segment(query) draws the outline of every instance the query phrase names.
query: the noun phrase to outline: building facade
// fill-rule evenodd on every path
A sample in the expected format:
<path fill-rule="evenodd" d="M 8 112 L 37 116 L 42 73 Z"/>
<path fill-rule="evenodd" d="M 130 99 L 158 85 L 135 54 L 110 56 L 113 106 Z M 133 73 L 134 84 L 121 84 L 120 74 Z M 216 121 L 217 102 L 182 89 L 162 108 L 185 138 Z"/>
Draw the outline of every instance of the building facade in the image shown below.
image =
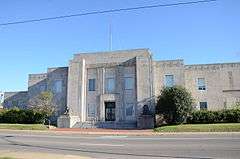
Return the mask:
<path fill-rule="evenodd" d="M 161 89 L 166 86 L 169 87 L 176 85 L 180 85 L 186 87 L 192 94 L 195 99 L 195 105 L 196 109 L 203 109 L 216 110 L 230 107 L 240 101 L 240 63 L 203 64 L 199 65 L 185 65 L 183 60 L 156 61 L 152 59 L 151 54 L 148 49 L 137 49 L 133 50 L 125 50 L 109 52 L 75 54 L 68 67 L 48 68 L 47 73 L 39 74 L 30 74 L 28 82 L 28 91 L 24 92 L 5 92 L 3 105 L 7 108 L 18 106 L 21 108 L 27 107 L 29 101 L 43 91 L 51 91 L 54 95 L 54 102 L 56 106 L 55 121 L 58 117 L 58 127 L 89 127 L 93 126 L 110 128 L 132 128 L 136 127 L 140 121 L 146 121 L 143 114 L 143 109 L 147 107 L 148 115 L 154 114 L 156 97 L 160 94 Z"/>

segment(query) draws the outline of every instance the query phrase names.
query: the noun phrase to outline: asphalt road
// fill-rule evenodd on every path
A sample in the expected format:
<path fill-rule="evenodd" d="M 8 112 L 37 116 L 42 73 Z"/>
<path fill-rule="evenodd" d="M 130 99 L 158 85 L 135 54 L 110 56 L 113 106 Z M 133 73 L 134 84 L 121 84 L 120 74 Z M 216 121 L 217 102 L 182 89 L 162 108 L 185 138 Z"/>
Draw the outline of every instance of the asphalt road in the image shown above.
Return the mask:
<path fill-rule="evenodd" d="M 133 159 L 160 158 L 178 158 L 197 159 L 204 158 L 202 159 L 221 158 L 233 158 L 240 159 L 240 134 L 188 134 L 167 135 L 155 136 L 112 136 L 90 135 L 66 134 L 61 134 L 31 133 L 11 131 L 0 131 L 0 150 L 12 150 L 34 152 L 42 152 L 64 154 L 81 155 L 96 158 L 120 158 L 125 159 L 129 158 Z"/>

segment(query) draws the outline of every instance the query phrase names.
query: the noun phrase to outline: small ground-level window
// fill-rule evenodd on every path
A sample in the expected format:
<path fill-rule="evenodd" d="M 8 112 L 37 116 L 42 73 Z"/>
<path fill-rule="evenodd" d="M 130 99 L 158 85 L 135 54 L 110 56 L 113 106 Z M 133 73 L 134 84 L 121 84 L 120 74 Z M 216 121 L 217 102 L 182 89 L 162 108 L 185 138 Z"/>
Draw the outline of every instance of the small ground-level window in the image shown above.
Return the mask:
<path fill-rule="evenodd" d="M 96 109 L 95 105 L 91 104 L 89 104 L 88 107 L 88 117 L 95 117 L 95 112 L 96 114 L 95 107 Z"/>
<path fill-rule="evenodd" d="M 128 103 L 126 106 L 126 116 L 133 116 L 134 112 L 134 107 L 133 103 Z"/>
<path fill-rule="evenodd" d="M 200 107 L 200 110 L 207 110 L 207 102 L 201 102 L 199 103 Z"/>

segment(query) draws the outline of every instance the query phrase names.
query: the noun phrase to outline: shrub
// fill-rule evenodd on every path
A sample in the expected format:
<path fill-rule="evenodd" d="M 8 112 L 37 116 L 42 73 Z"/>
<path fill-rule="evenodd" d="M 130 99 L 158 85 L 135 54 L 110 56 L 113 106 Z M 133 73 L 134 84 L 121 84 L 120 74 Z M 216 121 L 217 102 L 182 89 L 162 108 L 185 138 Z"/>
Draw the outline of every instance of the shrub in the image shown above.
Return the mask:
<path fill-rule="evenodd" d="M 212 111 L 205 110 L 201 110 L 192 112 L 192 114 L 188 117 L 187 122 L 188 123 L 196 124 L 197 123 L 201 124 L 208 123 L 231 123 L 240 122 L 240 109 L 230 109 L 226 110 Z"/>
<path fill-rule="evenodd" d="M 229 110 L 225 110 L 224 113 L 224 120 L 227 122 L 240 122 L 240 109 L 231 109 Z"/>
<path fill-rule="evenodd" d="M 205 110 L 201 110 L 199 111 L 195 111 L 188 117 L 187 122 L 190 123 L 212 123 L 216 122 L 215 114 L 216 115 L 214 112 Z"/>
<path fill-rule="evenodd" d="M 13 109 L 9 109 L 11 110 L 6 110 L 1 112 L 0 115 L 0 123 L 10 123 L 27 124 L 43 124 L 45 120 L 46 116 L 47 115 L 41 112 L 35 112 L 32 110 L 27 110 Z"/>
<path fill-rule="evenodd" d="M 167 124 L 179 124 L 184 122 L 189 114 L 192 112 L 193 99 L 191 95 L 185 88 L 179 86 L 175 86 L 173 87 L 168 87 L 164 88 L 161 92 L 161 94 L 158 98 L 156 109 L 156 113 L 160 115 L 163 115 Z"/>

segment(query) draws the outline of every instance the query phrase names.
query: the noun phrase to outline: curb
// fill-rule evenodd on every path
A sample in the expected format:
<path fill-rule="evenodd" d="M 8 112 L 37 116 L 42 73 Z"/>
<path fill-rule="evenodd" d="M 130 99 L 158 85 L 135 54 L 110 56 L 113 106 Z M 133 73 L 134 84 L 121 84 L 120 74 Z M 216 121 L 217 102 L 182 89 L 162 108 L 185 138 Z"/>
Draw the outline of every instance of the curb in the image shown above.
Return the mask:
<path fill-rule="evenodd" d="M 54 134 L 58 135 L 65 134 L 84 135 L 110 135 L 117 136 L 121 135 L 134 136 L 153 136 L 172 135 L 204 135 L 208 134 L 213 135 L 240 135 L 240 132 L 158 132 L 150 131 L 146 132 L 141 132 L 141 130 L 138 131 L 140 132 L 135 132 L 138 130 L 134 130 L 134 132 L 131 132 L 131 129 L 129 132 L 125 132 L 128 130 L 124 130 L 124 132 L 120 132 L 123 130 L 100 131 L 90 131 L 83 130 L 85 131 L 77 130 L 57 130 L 53 129 L 47 130 L 20 130 L 4 129 L 0 129 L 0 132 L 21 132 L 29 134 L 42 133 L 40 134 L 50 135 L 54 135 Z"/>

